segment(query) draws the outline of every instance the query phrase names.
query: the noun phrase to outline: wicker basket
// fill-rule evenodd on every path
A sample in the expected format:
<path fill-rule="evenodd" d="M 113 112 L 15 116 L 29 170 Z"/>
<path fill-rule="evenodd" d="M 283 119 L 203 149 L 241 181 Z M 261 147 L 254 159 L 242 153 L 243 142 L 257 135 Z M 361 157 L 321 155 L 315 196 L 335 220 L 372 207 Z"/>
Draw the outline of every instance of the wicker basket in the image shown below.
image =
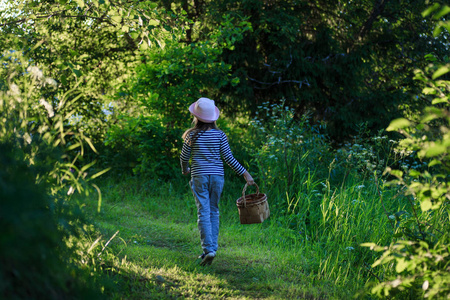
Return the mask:
<path fill-rule="evenodd" d="M 242 196 L 236 202 L 239 211 L 240 223 L 243 224 L 248 224 L 261 223 L 269 217 L 270 213 L 269 207 L 266 194 L 259 193 L 259 187 L 255 184 L 257 188 L 257 193 L 253 194 L 245 195 L 246 189 L 248 185 L 246 183 L 243 189 Z"/>

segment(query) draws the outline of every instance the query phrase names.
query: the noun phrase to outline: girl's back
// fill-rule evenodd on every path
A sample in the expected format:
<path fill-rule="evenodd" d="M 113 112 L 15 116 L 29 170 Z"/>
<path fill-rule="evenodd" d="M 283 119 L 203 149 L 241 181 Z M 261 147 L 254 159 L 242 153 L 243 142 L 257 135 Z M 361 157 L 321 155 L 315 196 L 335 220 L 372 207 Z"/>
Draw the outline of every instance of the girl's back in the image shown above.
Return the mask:
<path fill-rule="evenodd" d="M 191 131 L 186 138 L 184 145 L 182 152 L 185 156 L 184 159 L 188 159 L 190 154 L 192 158 L 191 171 L 192 176 L 211 175 L 224 175 L 224 169 L 221 157 L 225 160 L 236 173 L 241 174 L 246 171 L 234 158 L 228 143 L 225 133 L 217 129 L 212 129 L 204 131 Z"/>

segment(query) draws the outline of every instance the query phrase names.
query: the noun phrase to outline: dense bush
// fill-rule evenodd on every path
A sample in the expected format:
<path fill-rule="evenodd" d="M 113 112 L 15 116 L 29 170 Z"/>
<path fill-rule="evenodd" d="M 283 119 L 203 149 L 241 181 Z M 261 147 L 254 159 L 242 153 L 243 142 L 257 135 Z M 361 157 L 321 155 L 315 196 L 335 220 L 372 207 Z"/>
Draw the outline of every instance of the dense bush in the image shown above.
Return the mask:
<path fill-rule="evenodd" d="M 381 268 L 379 282 L 372 282 L 367 286 L 370 292 L 381 297 L 389 296 L 396 296 L 400 298 L 450 298 L 450 225 L 449 221 L 450 181 L 450 119 L 449 108 L 450 82 L 441 77 L 449 71 L 448 64 L 436 61 L 425 70 L 417 70 L 415 79 L 422 81 L 427 85 L 421 96 L 432 104 L 424 110 L 422 114 L 405 118 L 394 120 L 387 130 L 396 130 L 404 136 L 398 147 L 404 150 L 414 152 L 418 160 L 424 163 L 428 167 L 424 169 L 394 170 L 388 169 L 389 173 L 397 178 L 389 183 L 398 186 L 404 191 L 409 203 L 408 209 L 392 217 L 396 223 L 396 229 L 393 242 L 386 246 L 379 246 L 374 243 L 364 244 L 382 255 L 372 266 Z M 434 18 L 438 19 L 450 12 L 447 6 L 441 7 L 436 4 L 424 13 L 427 14 L 434 13 Z M 450 28 L 450 22 L 438 24 L 435 33 L 439 34 L 443 27 Z"/>
<path fill-rule="evenodd" d="M 92 285 L 89 274 L 81 271 L 74 265 L 70 258 L 75 256 L 74 249 L 67 247 L 64 241 L 70 234 L 75 234 L 77 224 L 79 216 L 76 211 L 61 199 L 61 195 L 55 196 L 49 196 L 45 184 L 35 185 L 38 169 L 25 163 L 23 155 L 14 143 L 2 141 L 0 145 L 0 207 L 0 299 L 97 299 L 102 297 L 99 291 Z"/>
<path fill-rule="evenodd" d="M 101 296 L 99 289 L 91 284 L 92 279 L 90 273 L 82 271 L 78 266 L 79 258 L 75 244 L 69 245 L 68 240 L 82 237 L 84 223 L 78 206 L 69 200 L 74 192 L 89 193 L 88 182 L 104 172 L 89 175 L 88 170 L 95 162 L 82 161 L 87 148 L 95 150 L 91 141 L 71 120 L 76 104 L 70 97 L 80 92 L 74 89 L 69 92 L 60 92 L 54 79 L 46 76 L 46 69 L 42 70 L 33 64 L 19 52 L 4 53 L 1 64 L 9 67 L 0 69 L 2 84 L 0 92 L 0 142 L 0 226 L 1 275 L 0 295 L 7 299 L 37 299 L 41 298 L 58 299 L 97 298 Z"/>

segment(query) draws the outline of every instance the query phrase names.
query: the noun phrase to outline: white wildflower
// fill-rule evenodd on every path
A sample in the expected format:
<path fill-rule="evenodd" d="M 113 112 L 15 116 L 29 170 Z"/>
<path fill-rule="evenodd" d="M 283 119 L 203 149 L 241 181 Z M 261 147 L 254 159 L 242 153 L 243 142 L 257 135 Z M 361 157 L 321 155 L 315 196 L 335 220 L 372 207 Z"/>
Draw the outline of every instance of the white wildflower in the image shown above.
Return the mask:
<path fill-rule="evenodd" d="M 357 189 L 361 189 L 365 187 L 365 185 L 364 184 L 356 186 Z"/>
<path fill-rule="evenodd" d="M 44 106 L 48 113 L 48 115 L 50 118 L 54 116 L 54 111 L 52 105 L 50 104 L 42 98 L 43 99 L 40 99 L 39 103 Z"/>
<path fill-rule="evenodd" d="M 48 77 L 47 79 L 46 77 L 44 84 L 46 85 L 50 85 L 54 87 L 57 87 L 57 82 L 53 79 Z"/>
<path fill-rule="evenodd" d="M 44 125 L 38 128 L 38 132 L 41 134 L 42 134 L 46 131 L 47 131 L 49 127 L 48 126 L 44 124 Z"/>
<path fill-rule="evenodd" d="M 344 248 L 347 250 L 354 250 L 354 247 L 348 246 L 350 247 Z"/>
<path fill-rule="evenodd" d="M 27 70 L 31 75 L 31 77 L 33 77 L 37 79 L 42 79 L 43 77 L 43 73 L 38 67 L 34 66 L 31 66 L 27 68 Z"/>
<path fill-rule="evenodd" d="M 389 218 L 391 220 L 395 220 L 396 219 L 394 215 L 390 215 Z"/>
<path fill-rule="evenodd" d="M 20 95 L 20 91 L 19 87 L 15 84 L 11 84 L 10 87 L 10 89 L 9 94 L 13 96 L 17 96 Z"/>
<path fill-rule="evenodd" d="M 67 193 L 67 195 L 70 195 L 74 193 L 75 190 L 71 185 Z"/>
<path fill-rule="evenodd" d="M 30 135 L 29 133 L 25 133 L 23 136 L 23 137 L 26 143 L 27 142 L 29 144 L 31 144 L 32 140 Z"/>

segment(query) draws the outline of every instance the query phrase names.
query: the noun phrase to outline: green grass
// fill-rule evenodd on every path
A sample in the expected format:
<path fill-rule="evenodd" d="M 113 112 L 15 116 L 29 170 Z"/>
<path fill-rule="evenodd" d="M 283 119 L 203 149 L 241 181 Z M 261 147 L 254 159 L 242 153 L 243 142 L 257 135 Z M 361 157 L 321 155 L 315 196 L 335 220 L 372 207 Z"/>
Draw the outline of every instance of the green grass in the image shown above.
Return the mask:
<path fill-rule="evenodd" d="M 327 259 L 322 257 L 321 251 L 292 230 L 281 225 L 275 213 L 264 224 L 240 225 L 235 201 L 241 194 L 239 183 L 230 183 L 224 193 L 221 202 L 221 229 L 219 242 L 220 248 L 217 256 L 212 265 L 208 267 L 199 267 L 197 257 L 201 252 L 200 241 L 196 223 L 196 209 L 193 198 L 186 181 L 175 186 L 169 183 L 154 184 L 130 179 L 122 182 L 105 181 L 100 183 L 103 199 L 100 213 L 97 213 L 97 198 L 93 196 L 82 200 L 96 230 L 91 236 L 89 244 L 93 244 L 98 237 L 102 235 L 102 244 L 96 247 L 98 253 L 115 233 L 119 232 L 110 242 L 102 254 L 103 261 L 99 261 L 97 254 L 87 266 L 96 270 L 101 269 L 113 283 L 104 287 L 104 293 L 108 298 L 117 299 L 348 299 L 355 291 L 355 286 L 351 284 L 337 286 L 334 280 L 320 275 L 318 270 L 326 268 Z"/>

